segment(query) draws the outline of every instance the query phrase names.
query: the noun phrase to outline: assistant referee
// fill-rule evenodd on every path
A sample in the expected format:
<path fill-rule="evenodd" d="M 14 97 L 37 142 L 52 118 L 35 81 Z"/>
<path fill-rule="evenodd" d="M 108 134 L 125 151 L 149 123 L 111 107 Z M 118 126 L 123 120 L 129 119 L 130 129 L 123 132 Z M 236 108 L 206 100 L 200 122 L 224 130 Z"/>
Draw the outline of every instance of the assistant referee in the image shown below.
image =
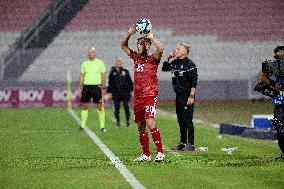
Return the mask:
<path fill-rule="evenodd" d="M 103 61 L 96 57 L 96 52 L 94 47 L 88 49 L 88 60 L 84 61 L 81 66 L 80 74 L 80 78 L 78 88 L 78 95 L 81 100 L 81 104 L 80 106 L 82 110 L 81 113 L 81 125 L 80 130 L 83 130 L 86 126 L 88 115 L 88 111 L 91 99 L 93 99 L 93 103 L 96 103 L 98 115 L 99 116 L 100 128 L 102 132 L 106 132 L 105 123 L 105 114 L 102 96 L 106 93 L 106 67 Z"/>

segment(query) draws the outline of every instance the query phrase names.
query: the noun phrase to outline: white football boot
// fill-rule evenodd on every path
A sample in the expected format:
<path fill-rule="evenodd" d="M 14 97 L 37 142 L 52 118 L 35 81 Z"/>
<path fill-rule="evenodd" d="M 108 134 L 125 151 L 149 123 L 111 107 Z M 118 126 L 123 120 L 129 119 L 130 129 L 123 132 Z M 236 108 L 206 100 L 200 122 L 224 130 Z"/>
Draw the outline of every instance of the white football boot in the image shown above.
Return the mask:
<path fill-rule="evenodd" d="M 144 154 L 140 154 L 142 155 L 134 160 L 134 161 L 139 162 L 147 162 L 151 161 L 151 156 L 152 155 L 148 156 Z"/>
<path fill-rule="evenodd" d="M 155 162 L 160 162 L 165 160 L 165 155 L 163 154 L 164 153 L 158 152 L 157 156 L 156 154 Z"/>

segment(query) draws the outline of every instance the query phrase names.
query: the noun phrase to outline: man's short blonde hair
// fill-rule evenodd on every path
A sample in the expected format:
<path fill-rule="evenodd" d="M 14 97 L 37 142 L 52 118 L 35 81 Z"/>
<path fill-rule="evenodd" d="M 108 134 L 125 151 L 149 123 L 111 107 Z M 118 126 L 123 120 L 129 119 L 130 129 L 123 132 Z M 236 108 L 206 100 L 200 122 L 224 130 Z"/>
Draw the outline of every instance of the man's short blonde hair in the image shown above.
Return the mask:
<path fill-rule="evenodd" d="M 188 55 L 190 51 L 190 47 L 189 44 L 188 44 L 184 42 L 178 44 L 182 46 L 186 49 L 187 55 Z"/>

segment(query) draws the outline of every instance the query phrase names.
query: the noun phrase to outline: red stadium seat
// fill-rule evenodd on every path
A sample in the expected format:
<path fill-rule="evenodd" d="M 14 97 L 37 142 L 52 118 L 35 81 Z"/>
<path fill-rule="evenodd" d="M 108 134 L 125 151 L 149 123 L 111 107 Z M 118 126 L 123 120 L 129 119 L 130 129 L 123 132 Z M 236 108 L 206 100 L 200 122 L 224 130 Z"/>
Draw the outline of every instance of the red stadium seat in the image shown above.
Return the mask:
<path fill-rule="evenodd" d="M 51 0 L 43 0 L 39 1 L 31 0 L 4 0 L 6 1 L 1 1 L 0 10 L 0 31 L 2 32 L 6 31 L 7 32 L 24 31 L 44 10 L 48 8 L 48 7 L 51 2 Z"/>
<path fill-rule="evenodd" d="M 266 0 L 257 1 L 251 0 L 230 1 L 222 0 L 218 1 L 206 0 L 193 0 L 189 1 L 185 0 L 168 1 L 158 0 L 150 1 L 142 0 L 138 2 L 128 0 L 124 1 L 115 0 L 110 2 L 106 2 L 102 0 L 90 1 L 64 29 L 73 31 L 84 30 L 93 30 L 122 29 L 132 24 L 137 19 L 143 17 L 149 18 L 152 22 L 154 27 L 159 28 L 168 28 L 173 30 L 175 34 L 179 35 L 202 34 L 208 34 L 217 35 L 222 40 L 230 41 L 239 40 L 243 41 L 250 40 L 270 40 L 280 40 L 284 39 L 284 25 L 280 22 L 283 12 L 277 10 L 284 10 L 284 1 L 278 0 L 274 0 L 270 1 Z M 276 30 L 278 35 L 274 34 Z"/>

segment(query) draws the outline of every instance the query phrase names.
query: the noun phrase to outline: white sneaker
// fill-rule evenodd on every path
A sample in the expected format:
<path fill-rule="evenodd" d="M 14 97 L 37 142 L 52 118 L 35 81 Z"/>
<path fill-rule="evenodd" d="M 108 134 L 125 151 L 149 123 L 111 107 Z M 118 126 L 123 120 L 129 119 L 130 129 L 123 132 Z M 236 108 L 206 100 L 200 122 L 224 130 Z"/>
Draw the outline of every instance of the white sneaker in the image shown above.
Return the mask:
<path fill-rule="evenodd" d="M 134 161 L 139 162 L 147 162 L 151 161 L 151 156 L 152 155 L 148 156 L 144 154 L 140 154 L 142 155 L 134 160 Z"/>
<path fill-rule="evenodd" d="M 163 154 L 164 153 L 158 152 L 157 156 L 156 154 L 155 162 L 160 162 L 165 160 L 165 155 Z"/>

